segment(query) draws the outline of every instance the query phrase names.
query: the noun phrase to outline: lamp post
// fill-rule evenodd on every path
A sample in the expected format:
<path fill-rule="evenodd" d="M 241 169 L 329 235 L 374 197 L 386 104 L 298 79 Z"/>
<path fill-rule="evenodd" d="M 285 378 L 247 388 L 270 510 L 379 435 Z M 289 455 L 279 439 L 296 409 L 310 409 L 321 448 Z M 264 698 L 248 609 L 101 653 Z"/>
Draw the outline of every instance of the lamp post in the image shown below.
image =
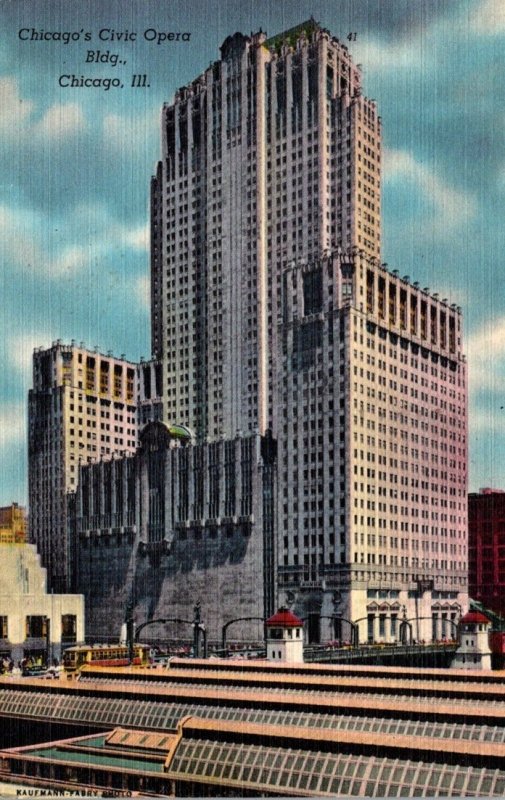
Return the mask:
<path fill-rule="evenodd" d="M 126 642 L 128 650 L 128 659 L 130 664 L 133 662 L 134 658 L 135 623 L 132 615 L 133 613 L 133 604 L 130 599 L 127 605 L 125 612 L 126 636 Z"/>
<path fill-rule="evenodd" d="M 195 658 L 199 658 L 201 654 L 200 651 L 200 632 L 205 632 L 205 628 L 201 624 L 201 604 L 199 600 L 194 606 L 193 629 L 193 653 Z"/>

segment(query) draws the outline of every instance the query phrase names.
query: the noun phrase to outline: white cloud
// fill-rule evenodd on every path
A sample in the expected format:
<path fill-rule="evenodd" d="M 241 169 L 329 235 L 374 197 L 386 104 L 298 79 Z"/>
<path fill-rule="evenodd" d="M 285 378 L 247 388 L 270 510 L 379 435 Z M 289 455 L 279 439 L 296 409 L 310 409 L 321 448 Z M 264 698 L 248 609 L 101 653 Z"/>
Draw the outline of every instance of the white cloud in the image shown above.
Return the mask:
<path fill-rule="evenodd" d="M 494 320 L 488 320 L 467 337 L 465 347 L 468 360 L 469 414 L 469 428 L 472 436 L 489 435 L 493 437 L 504 434 L 505 430 L 505 316 Z"/>
<path fill-rule="evenodd" d="M 362 64 L 366 74 L 376 71 L 381 72 L 392 70 L 409 70 L 422 69 L 431 66 L 423 48 L 415 46 L 415 40 L 397 40 L 391 43 L 364 38 L 352 43 L 353 62 Z"/>
<path fill-rule="evenodd" d="M 77 229 L 84 226 L 87 231 L 93 231 L 92 235 L 88 233 L 87 242 L 88 247 L 95 257 L 102 255 L 109 250 L 127 248 L 149 252 L 150 238 L 150 226 L 148 221 L 139 225 L 132 227 L 111 216 L 106 205 L 99 203 L 91 203 L 77 206 L 73 211 L 70 223 Z"/>
<path fill-rule="evenodd" d="M 33 230 L 38 224 L 37 217 L 28 211 L 15 211 L 5 206 L 0 206 L 0 254 L 4 268 L 9 262 L 23 270 L 33 271 L 45 263 L 45 254 Z"/>
<path fill-rule="evenodd" d="M 64 140 L 75 134 L 82 132 L 86 125 L 84 115 L 80 106 L 76 102 L 64 105 L 54 105 L 49 108 L 42 119 L 34 125 L 33 130 L 34 135 L 54 140 Z"/>
<path fill-rule="evenodd" d="M 144 149 L 146 145 L 146 136 L 151 137 L 157 136 L 160 114 L 159 107 L 155 106 L 151 109 L 146 109 L 144 114 L 135 116 L 131 115 L 123 116 L 116 114 L 109 114 L 104 117 L 102 130 L 104 147 L 110 150 L 121 152 L 124 158 L 126 153 L 131 154 L 136 154 Z"/>
<path fill-rule="evenodd" d="M 486 393 L 493 396 L 497 395 L 503 397 L 499 404 L 505 406 L 505 317 L 493 320 L 488 320 L 479 328 L 467 337 L 466 347 L 469 369 L 469 389 L 471 393 Z"/>
<path fill-rule="evenodd" d="M 70 272 L 75 273 L 87 263 L 87 251 L 80 245 L 62 245 L 54 241 L 50 220 L 43 214 L 20 208 L 12 209 L 4 205 L 0 209 L 0 257 L 5 271 L 9 265 L 29 274 L 37 273 L 49 279 L 62 277 Z"/>
<path fill-rule="evenodd" d="M 397 180 L 410 181 L 422 192 L 424 198 L 430 200 L 437 215 L 437 219 L 431 230 L 436 234 L 440 235 L 453 233 L 454 229 L 467 224 L 476 215 L 477 205 L 474 197 L 468 193 L 454 188 L 443 182 L 433 169 L 422 163 L 416 161 L 412 154 L 406 151 L 385 149 L 384 154 L 384 177 L 386 181 Z"/>
<path fill-rule="evenodd" d="M 73 245 L 64 248 L 62 252 L 55 258 L 51 259 L 50 266 L 51 277 L 56 278 L 71 273 L 75 273 L 88 263 L 88 253 L 84 247 L 77 245 Z"/>
<path fill-rule="evenodd" d="M 124 239 L 127 244 L 136 249 L 144 250 L 149 252 L 150 244 L 150 227 L 148 222 L 146 225 L 125 232 Z"/>
<path fill-rule="evenodd" d="M 505 3 L 501 0 L 481 0 L 473 9 L 470 13 L 468 19 L 470 30 L 473 33 L 488 36 L 502 35 L 505 31 Z"/>
<path fill-rule="evenodd" d="M 0 117 L 0 135 L 4 137 L 27 140 L 39 139 L 60 142 L 74 135 L 82 132 L 86 125 L 85 117 L 81 108 L 78 103 L 56 104 L 48 108 L 42 118 L 37 121 L 34 120 L 35 104 L 31 101 L 21 98 L 17 81 L 10 77 L 1 77 L 0 82 L 0 107 L 2 111 Z"/>
<path fill-rule="evenodd" d="M 4 451 L 8 447 L 15 445 L 23 446 L 26 438 L 26 407 L 23 401 L 18 403 L 4 403 L 0 405 L 0 450 Z"/>
<path fill-rule="evenodd" d="M 131 227 L 109 216 L 106 206 L 77 207 L 67 218 L 59 220 L 57 230 L 54 221 L 42 213 L 23 208 L 11 208 L 0 204 L 0 260 L 5 271 L 13 268 L 18 272 L 41 275 L 50 280 L 78 274 L 92 262 L 104 257 L 109 253 L 127 249 L 149 253 L 149 223 Z M 83 221 L 87 232 L 85 244 L 81 244 Z M 67 241 L 61 240 L 64 235 Z"/>
<path fill-rule="evenodd" d="M 0 115 L 0 134 L 18 138 L 26 120 L 32 114 L 33 104 L 29 101 L 24 101 L 20 96 L 18 90 L 17 82 L 13 79 L 9 77 L 2 77 L 0 80 L 0 107 L 2 111 Z"/>
<path fill-rule="evenodd" d="M 469 428 L 472 435 L 489 432 L 499 434 L 503 434 L 505 427 L 505 410 L 501 410 L 498 405 L 493 411 L 477 407 L 469 409 Z"/>
<path fill-rule="evenodd" d="M 135 293 L 137 300 L 144 308 L 149 309 L 151 300 L 150 291 L 150 281 L 149 276 L 143 275 L 135 279 Z"/>
<path fill-rule="evenodd" d="M 51 336 L 43 331 L 33 331 L 10 336 L 8 339 L 7 358 L 11 367 L 21 374 L 25 382 L 31 383 L 32 360 L 33 350 L 40 347 L 46 348 L 50 346 L 52 342 Z"/>

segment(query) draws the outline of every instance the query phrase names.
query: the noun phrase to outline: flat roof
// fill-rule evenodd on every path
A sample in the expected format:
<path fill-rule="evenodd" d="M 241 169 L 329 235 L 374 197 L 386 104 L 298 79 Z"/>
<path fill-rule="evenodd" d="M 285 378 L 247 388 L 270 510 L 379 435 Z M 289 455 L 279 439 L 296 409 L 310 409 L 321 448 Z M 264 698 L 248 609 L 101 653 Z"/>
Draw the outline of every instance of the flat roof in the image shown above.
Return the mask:
<path fill-rule="evenodd" d="M 505 744 L 491 752 L 480 747 L 478 753 L 473 742 L 438 743 L 435 750 L 432 741 L 412 741 L 411 737 L 374 738 L 367 734 L 342 736 L 342 732 L 251 724 L 222 724 L 217 728 L 213 721 L 188 717 L 181 721 L 174 736 L 118 729 L 110 733 L 2 751 L 2 776 L 28 780 L 39 764 L 49 762 L 63 769 L 82 768 L 80 785 L 98 786 L 93 777 L 94 770 L 103 777 L 104 767 L 112 773 L 152 776 L 176 781 L 175 788 L 197 784 L 235 789 L 239 797 L 246 790 L 298 796 L 434 796 L 453 795 L 502 796 L 505 792 L 505 772 L 502 768 Z M 52 775 L 42 772 L 42 785 L 52 785 Z"/>
<path fill-rule="evenodd" d="M 165 686 L 167 690 L 175 689 L 178 684 L 191 685 L 195 692 L 199 686 L 213 686 L 216 692 L 226 686 L 237 686 L 248 692 L 263 689 L 278 689 L 284 691 L 309 691 L 342 693 L 348 691 L 355 693 L 360 689 L 364 692 L 410 696 L 460 698 L 487 700 L 505 699 L 505 673 L 502 673 L 502 681 L 497 683 L 484 680 L 465 681 L 462 671 L 454 670 L 455 676 L 453 680 L 437 680 L 431 675 L 423 676 L 423 671 L 419 669 L 417 679 L 398 677 L 397 670 L 371 676 L 366 673 L 362 676 L 353 674 L 323 674 L 273 673 L 268 669 L 260 671 L 237 670 L 236 663 L 232 661 L 228 670 L 195 667 L 180 669 L 178 664 L 165 669 L 136 668 L 131 670 L 119 667 L 101 667 L 85 666 L 81 671 L 81 683 L 92 683 L 94 676 L 98 685 L 100 678 L 123 679 L 125 688 L 129 682 L 145 681 L 157 687 Z"/>

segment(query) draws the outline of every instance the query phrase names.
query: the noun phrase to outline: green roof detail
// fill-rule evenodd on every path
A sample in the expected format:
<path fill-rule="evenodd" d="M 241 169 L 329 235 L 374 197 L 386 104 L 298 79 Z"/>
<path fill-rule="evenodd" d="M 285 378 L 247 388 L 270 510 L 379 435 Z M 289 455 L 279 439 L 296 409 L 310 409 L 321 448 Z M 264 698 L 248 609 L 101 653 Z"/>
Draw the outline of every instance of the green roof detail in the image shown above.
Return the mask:
<path fill-rule="evenodd" d="M 102 755 L 95 752 L 83 752 L 67 749 L 63 747 L 54 746 L 52 747 L 36 749 L 30 752 L 30 756 L 54 760 L 63 761 L 89 765 L 90 767 L 95 766 L 118 767 L 122 769 L 132 769 L 145 772 L 163 772 L 163 761 L 146 759 L 138 759 L 130 757 L 130 754 L 126 753 L 116 756 L 109 753 Z"/>
<path fill-rule="evenodd" d="M 265 41 L 263 45 L 270 50 L 279 52 L 283 44 L 294 47 L 299 38 L 304 35 L 308 38 L 317 30 L 321 29 L 319 24 L 312 18 L 292 28 L 278 34 Z"/>
<path fill-rule="evenodd" d="M 170 424 L 168 428 L 169 433 L 172 437 L 185 440 L 191 440 L 192 436 L 192 432 L 185 426 L 180 424 Z"/>

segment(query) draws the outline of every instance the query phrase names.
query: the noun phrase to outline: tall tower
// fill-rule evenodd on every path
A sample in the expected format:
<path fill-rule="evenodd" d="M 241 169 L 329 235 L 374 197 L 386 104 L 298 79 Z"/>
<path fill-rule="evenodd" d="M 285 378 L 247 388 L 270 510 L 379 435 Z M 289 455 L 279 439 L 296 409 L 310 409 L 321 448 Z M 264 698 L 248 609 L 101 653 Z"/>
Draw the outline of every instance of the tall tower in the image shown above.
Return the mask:
<path fill-rule="evenodd" d="M 200 438 L 214 439 L 277 428 L 278 328 L 283 312 L 279 302 L 286 267 L 293 258 L 309 261 L 338 247 L 349 250 L 355 245 L 374 258 L 380 254 L 380 123 L 374 103 L 362 97 L 360 73 L 345 47 L 312 20 L 268 40 L 263 32 L 247 37 L 237 33 L 224 40 L 220 58 L 191 84 L 177 91 L 174 103 L 162 109 L 162 157 L 151 185 L 152 215 L 152 354 L 163 362 L 164 419 L 188 424 Z"/>
<path fill-rule="evenodd" d="M 33 353 L 33 388 L 29 391 L 28 418 L 29 531 L 31 541 L 36 544 L 44 566 L 47 570 L 49 587 L 55 591 L 68 591 L 70 587 L 71 559 L 67 513 L 68 493 L 76 492 L 79 464 L 112 458 L 114 454 L 134 452 L 137 446 L 136 388 L 137 368 L 135 364 L 77 346 L 64 344 L 59 340 L 46 350 L 40 348 Z"/>
<path fill-rule="evenodd" d="M 228 36 L 221 48 L 221 57 L 162 109 L 162 159 L 152 180 L 152 343 L 163 368 L 163 419 L 187 424 L 200 440 L 214 440 L 269 429 L 278 443 L 276 603 L 289 605 L 307 622 L 309 640 L 324 636 L 321 619 L 330 618 L 334 638 L 349 635 L 338 620 L 358 621 L 360 640 L 396 640 L 401 616 L 420 640 L 449 634 L 466 602 L 467 393 L 460 310 L 380 263 L 381 122 L 374 102 L 362 97 L 360 69 L 353 63 L 346 46 L 312 20 L 269 39 L 264 33 Z"/>
<path fill-rule="evenodd" d="M 282 419 L 278 433 L 278 577 L 279 602 L 292 604 L 300 617 L 307 619 L 310 638 L 328 637 L 334 624 L 334 638 L 350 638 L 349 623 L 339 623 L 338 618 L 358 623 L 360 641 L 393 641 L 399 638 L 399 624 L 405 614 L 416 640 L 453 637 L 461 611 L 467 604 L 467 389 L 460 309 L 356 251 L 349 256 L 337 253 L 308 263 L 293 262 L 286 272 L 283 299 L 285 317 L 278 334 L 283 355 L 279 397 Z"/>

